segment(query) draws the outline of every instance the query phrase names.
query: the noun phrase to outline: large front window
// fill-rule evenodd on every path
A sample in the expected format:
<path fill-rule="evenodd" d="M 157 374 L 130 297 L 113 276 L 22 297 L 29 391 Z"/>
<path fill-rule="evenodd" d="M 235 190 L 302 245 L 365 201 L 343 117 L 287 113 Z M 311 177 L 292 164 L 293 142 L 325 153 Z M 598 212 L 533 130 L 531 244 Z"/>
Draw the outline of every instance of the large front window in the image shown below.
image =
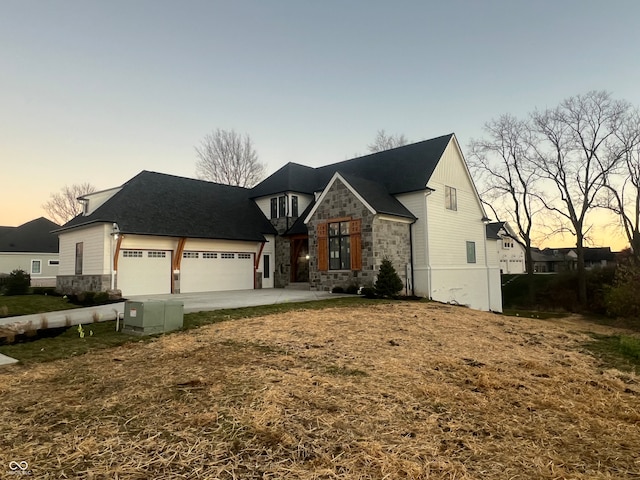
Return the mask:
<path fill-rule="evenodd" d="M 329 240 L 329 270 L 346 270 L 350 269 L 350 242 L 349 221 L 329 223 L 329 230 L 328 234 Z"/>

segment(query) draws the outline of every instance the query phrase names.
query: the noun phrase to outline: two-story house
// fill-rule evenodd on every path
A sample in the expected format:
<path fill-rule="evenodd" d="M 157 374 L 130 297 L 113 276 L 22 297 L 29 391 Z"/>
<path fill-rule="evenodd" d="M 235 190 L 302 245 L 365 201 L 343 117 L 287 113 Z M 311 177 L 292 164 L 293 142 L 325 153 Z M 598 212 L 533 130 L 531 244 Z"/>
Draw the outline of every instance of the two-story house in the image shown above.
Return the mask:
<path fill-rule="evenodd" d="M 389 258 L 403 280 L 406 293 L 485 310 L 501 311 L 499 264 L 487 249 L 486 226 L 488 221 L 455 136 L 452 134 L 317 168 L 289 163 L 250 190 L 145 171 L 120 187 L 84 196 L 85 212 L 60 229 L 60 273 L 57 286 L 61 290 L 119 288 L 124 295 L 282 287 L 294 284 L 325 290 L 338 286 L 374 284 L 382 258 Z"/>

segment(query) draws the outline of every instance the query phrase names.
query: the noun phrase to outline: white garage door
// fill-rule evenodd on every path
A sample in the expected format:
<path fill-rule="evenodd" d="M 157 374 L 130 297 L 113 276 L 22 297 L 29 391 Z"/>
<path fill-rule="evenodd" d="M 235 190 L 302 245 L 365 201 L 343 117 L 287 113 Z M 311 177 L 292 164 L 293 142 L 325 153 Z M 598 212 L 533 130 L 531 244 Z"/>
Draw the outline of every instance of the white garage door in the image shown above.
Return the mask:
<path fill-rule="evenodd" d="M 117 288 L 122 291 L 123 296 L 171 293 L 171 251 L 145 250 L 132 250 L 126 249 L 120 251 L 117 275 Z"/>
<path fill-rule="evenodd" d="M 208 252 L 184 251 L 181 262 L 180 293 L 233 290 L 253 289 L 254 281 L 253 254 L 249 253 L 229 252 Z"/>

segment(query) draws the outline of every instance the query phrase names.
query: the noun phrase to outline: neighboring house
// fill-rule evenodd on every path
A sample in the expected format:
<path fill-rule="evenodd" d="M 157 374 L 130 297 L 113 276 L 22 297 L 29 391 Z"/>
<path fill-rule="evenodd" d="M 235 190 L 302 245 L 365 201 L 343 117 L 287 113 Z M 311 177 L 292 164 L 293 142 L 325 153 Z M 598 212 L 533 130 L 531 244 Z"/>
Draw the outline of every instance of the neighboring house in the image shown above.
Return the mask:
<path fill-rule="evenodd" d="M 0 227 L 0 274 L 8 274 L 14 270 L 22 269 L 31 275 L 31 286 L 55 286 L 59 260 L 58 249 L 58 237 L 52 231 L 60 226 L 43 217 L 41 217 L 16 227 Z"/>
<path fill-rule="evenodd" d="M 526 272 L 525 251 L 524 247 L 515 241 L 517 234 L 507 222 L 494 222 L 487 225 L 487 238 L 495 240 L 495 246 L 497 251 L 501 273 L 506 274 L 521 274 Z"/>
<path fill-rule="evenodd" d="M 546 248 L 542 250 L 536 249 L 533 251 L 534 269 L 535 273 L 554 273 L 573 270 L 577 270 L 577 254 L 575 246 L 574 248 Z M 615 265 L 615 253 L 612 252 L 610 247 L 584 247 L 585 263 L 585 269 L 591 269 Z"/>
<path fill-rule="evenodd" d="M 84 196 L 85 212 L 60 229 L 61 267 L 57 286 L 62 290 L 120 288 L 123 295 L 293 286 L 321 290 L 352 285 L 373 285 L 383 257 L 389 258 L 403 281 L 406 293 L 485 310 L 502 311 L 498 256 L 487 248 L 485 225 L 488 221 L 455 136 L 449 135 L 317 168 L 289 163 L 250 190 L 144 171 L 119 188 Z"/>

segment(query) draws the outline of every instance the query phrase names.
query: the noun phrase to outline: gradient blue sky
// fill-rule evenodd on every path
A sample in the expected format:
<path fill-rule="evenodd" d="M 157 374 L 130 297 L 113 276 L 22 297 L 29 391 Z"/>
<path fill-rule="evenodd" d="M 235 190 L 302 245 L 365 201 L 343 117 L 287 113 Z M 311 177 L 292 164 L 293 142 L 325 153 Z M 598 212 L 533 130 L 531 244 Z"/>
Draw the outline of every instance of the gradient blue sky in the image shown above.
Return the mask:
<path fill-rule="evenodd" d="M 235 0 L 231 1 L 103 0 L 0 0 L 0 148 L 1 176 L 0 225 L 17 225 L 44 214 L 41 205 L 64 185 L 89 181 L 101 189 L 120 185 L 143 169 L 195 177 L 195 147 L 209 131 L 220 128 L 248 133 L 270 174 L 288 161 L 317 166 L 364 154 L 378 129 L 405 134 L 412 142 L 455 132 L 464 150 L 471 138 L 482 136 L 482 123 L 507 112 L 522 116 L 534 109 L 554 105 L 566 97 L 598 88 L 640 105 L 640 40 L 638 36 L 639 0 L 474 1 L 367 1 Z"/>

